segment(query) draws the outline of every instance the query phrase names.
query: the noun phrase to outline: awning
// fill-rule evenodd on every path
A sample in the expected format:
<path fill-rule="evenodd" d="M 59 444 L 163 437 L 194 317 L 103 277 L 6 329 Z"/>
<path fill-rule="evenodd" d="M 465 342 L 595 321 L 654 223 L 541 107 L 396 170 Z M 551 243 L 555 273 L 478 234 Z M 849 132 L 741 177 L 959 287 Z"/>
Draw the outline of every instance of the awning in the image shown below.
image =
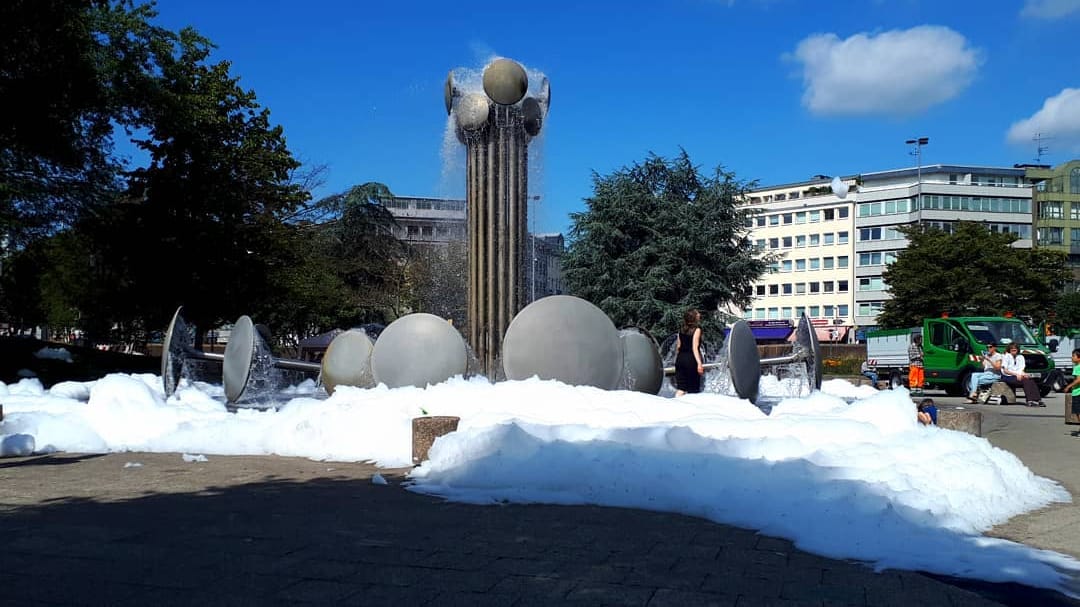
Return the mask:
<path fill-rule="evenodd" d="M 794 330 L 792 327 L 751 327 L 751 331 L 756 341 L 782 341 L 787 340 Z M 731 328 L 724 328 L 724 337 L 726 338 Z"/>

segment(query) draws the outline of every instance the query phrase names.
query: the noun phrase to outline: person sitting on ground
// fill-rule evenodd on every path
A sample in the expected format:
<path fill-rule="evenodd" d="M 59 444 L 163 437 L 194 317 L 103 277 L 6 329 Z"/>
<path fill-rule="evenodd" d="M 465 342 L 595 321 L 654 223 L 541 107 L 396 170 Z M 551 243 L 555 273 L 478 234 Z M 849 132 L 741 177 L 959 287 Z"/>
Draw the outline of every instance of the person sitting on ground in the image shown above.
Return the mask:
<path fill-rule="evenodd" d="M 1002 365 L 1002 378 L 1005 383 L 1014 388 L 1020 387 L 1024 390 L 1026 405 L 1030 407 L 1041 407 L 1046 406 L 1041 400 L 1039 388 L 1031 376 L 1025 372 L 1026 362 L 1023 355 L 1019 353 L 1019 346 L 1015 343 L 1011 343 L 1006 347 L 1006 351 Z"/>
<path fill-rule="evenodd" d="M 988 385 L 1001 380 L 1001 369 L 1003 362 L 1003 357 L 997 350 L 997 346 L 994 342 L 987 344 L 987 351 L 982 354 L 982 362 L 983 370 L 980 372 L 972 373 L 969 378 L 968 385 L 969 396 L 968 397 L 969 402 L 977 402 L 977 397 L 978 387 L 982 385 Z"/>
<path fill-rule="evenodd" d="M 925 425 L 936 425 L 938 412 L 935 404 L 932 398 L 925 398 L 917 404 L 917 418 L 920 424 Z"/>
<path fill-rule="evenodd" d="M 864 360 L 861 364 L 860 373 L 871 381 L 871 385 L 876 389 L 878 386 L 878 375 L 876 371 L 876 365 L 871 363 L 869 360 Z"/>

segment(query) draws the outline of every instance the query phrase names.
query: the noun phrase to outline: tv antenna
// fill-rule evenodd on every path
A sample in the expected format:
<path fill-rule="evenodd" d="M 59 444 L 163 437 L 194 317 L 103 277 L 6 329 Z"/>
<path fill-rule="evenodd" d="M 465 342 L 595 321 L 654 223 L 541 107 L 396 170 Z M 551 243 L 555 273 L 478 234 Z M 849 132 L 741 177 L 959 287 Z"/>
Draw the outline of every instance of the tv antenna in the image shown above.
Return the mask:
<path fill-rule="evenodd" d="M 1052 137 L 1045 136 L 1041 133 L 1037 132 L 1032 139 L 1036 142 L 1037 155 L 1035 160 L 1037 164 L 1041 164 L 1041 157 L 1048 152 L 1048 146 L 1043 144 L 1044 140 L 1052 139 Z"/>

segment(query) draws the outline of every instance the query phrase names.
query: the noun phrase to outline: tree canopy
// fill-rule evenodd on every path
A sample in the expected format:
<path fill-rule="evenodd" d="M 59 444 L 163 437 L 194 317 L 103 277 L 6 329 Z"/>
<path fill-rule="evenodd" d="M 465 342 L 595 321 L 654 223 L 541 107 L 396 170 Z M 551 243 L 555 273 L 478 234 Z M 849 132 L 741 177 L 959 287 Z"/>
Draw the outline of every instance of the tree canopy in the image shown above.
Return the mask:
<path fill-rule="evenodd" d="M 660 337 L 678 330 L 685 310 L 696 307 L 704 313 L 733 304 L 743 309 L 751 300 L 750 289 L 767 268 L 772 258 L 755 250 L 748 238 L 747 217 L 751 211 L 739 206 L 751 184 L 738 180 L 734 174 L 720 167 L 705 175 L 693 164 L 685 150 L 671 160 L 651 154 L 645 160 L 603 176 L 593 173 L 594 196 L 586 199 L 587 210 L 571 214 L 570 242 L 562 264 L 568 291 L 597 305 L 619 326 L 639 326 Z"/>
<path fill-rule="evenodd" d="M 919 224 L 900 228 L 910 243 L 882 275 L 892 298 L 886 301 L 878 320 L 882 326 L 896 328 L 916 325 L 926 317 L 935 317 L 948 313 L 955 316 L 1015 314 L 1043 318 L 1059 298 L 1061 288 L 1071 276 L 1063 253 L 1040 248 L 1026 249 L 1010 246 L 1016 239 L 1015 235 L 989 231 L 984 225 L 974 222 L 959 222 L 952 233 Z"/>

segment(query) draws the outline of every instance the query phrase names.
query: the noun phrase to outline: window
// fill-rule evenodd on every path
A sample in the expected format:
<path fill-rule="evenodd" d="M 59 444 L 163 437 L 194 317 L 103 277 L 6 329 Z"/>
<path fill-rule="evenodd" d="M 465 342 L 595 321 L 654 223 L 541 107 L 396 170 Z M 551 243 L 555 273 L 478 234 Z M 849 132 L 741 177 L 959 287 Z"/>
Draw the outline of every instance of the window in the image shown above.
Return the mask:
<path fill-rule="evenodd" d="M 837 311 L 837 315 L 841 317 L 847 317 L 849 314 L 849 306 L 846 304 L 839 304 Z"/>
<path fill-rule="evenodd" d="M 787 318 L 792 318 L 792 308 L 790 307 L 786 307 L 782 308 L 782 318 L 789 319 Z"/>
<path fill-rule="evenodd" d="M 838 256 L 837 259 L 837 268 L 848 268 L 849 257 L 847 256 Z"/>
<path fill-rule="evenodd" d="M 795 262 L 795 271 L 806 271 L 806 259 L 797 259 Z"/>
<path fill-rule="evenodd" d="M 785 236 L 782 241 L 783 243 L 783 248 L 791 248 L 792 246 L 792 237 L 790 236 Z"/>
<path fill-rule="evenodd" d="M 849 217 L 849 209 L 846 207 L 842 207 L 837 209 L 838 213 L 838 218 L 843 219 Z"/>
<path fill-rule="evenodd" d="M 835 285 L 833 281 L 824 281 L 822 284 L 824 293 L 833 293 Z"/>
<path fill-rule="evenodd" d="M 807 221 L 807 212 L 797 212 L 795 215 L 795 224 L 805 224 Z"/>
<path fill-rule="evenodd" d="M 883 302 L 877 301 L 870 302 L 859 302 L 858 315 L 863 316 L 875 316 L 882 311 Z"/>
<path fill-rule="evenodd" d="M 779 225 L 779 219 L 780 219 L 779 215 L 770 215 L 768 218 L 768 222 L 770 226 L 775 226 Z"/>
<path fill-rule="evenodd" d="M 754 318 L 757 319 L 764 319 L 765 317 L 765 308 L 755 308 L 754 311 Z"/>
<path fill-rule="evenodd" d="M 1042 219 L 1064 219 L 1063 208 L 1063 203 L 1059 201 L 1040 201 L 1039 206 L 1039 217 Z"/>
<path fill-rule="evenodd" d="M 1038 234 L 1039 244 L 1063 244 L 1063 227 L 1038 227 Z"/>
<path fill-rule="evenodd" d="M 775 249 L 779 248 L 779 238 L 771 238 L 768 240 L 769 244 L 769 248 L 771 249 Z"/>
<path fill-rule="evenodd" d="M 792 270 L 792 261 L 790 260 L 783 260 L 782 263 L 781 271 L 784 272 L 791 272 Z"/>
<path fill-rule="evenodd" d="M 767 243 L 766 239 L 757 239 L 755 242 L 755 248 L 759 250 L 761 250 L 766 249 Z"/>
<path fill-rule="evenodd" d="M 797 306 L 794 310 L 796 318 L 797 317 L 802 317 L 806 312 L 806 307 L 804 306 Z"/>
<path fill-rule="evenodd" d="M 1071 246 L 1080 246 L 1080 228 L 1071 228 Z"/>
<path fill-rule="evenodd" d="M 865 277 L 859 279 L 858 291 L 878 291 L 883 290 L 883 281 L 881 277 Z"/>
<path fill-rule="evenodd" d="M 809 311 L 809 316 L 812 317 L 818 317 L 820 313 L 820 307 L 815 305 L 816 306 L 810 306 Z"/>
<path fill-rule="evenodd" d="M 824 269 L 828 270 L 834 268 L 834 257 L 824 257 L 823 260 L 823 265 Z"/>
<path fill-rule="evenodd" d="M 782 294 L 785 295 L 791 295 L 792 293 L 792 283 L 784 283 L 782 286 Z"/>
<path fill-rule="evenodd" d="M 841 280 L 837 282 L 837 292 L 843 293 L 848 292 L 848 280 Z"/>
<path fill-rule="evenodd" d="M 1080 221 L 1080 202 L 1070 202 L 1070 220 L 1076 221 Z"/>
<path fill-rule="evenodd" d="M 959 175 L 957 174 L 949 174 L 949 184 L 953 184 L 954 185 L 959 183 Z"/>
<path fill-rule="evenodd" d="M 784 193 L 779 193 L 775 195 L 775 200 L 777 201 L 781 201 L 786 200 L 786 194 Z"/>
<path fill-rule="evenodd" d="M 871 253 L 860 253 L 858 265 L 861 266 L 882 265 L 882 252 L 873 252 Z"/>
<path fill-rule="evenodd" d="M 823 245 L 834 245 L 834 233 L 825 233 L 823 236 Z"/>
<path fill-rule="evenodd" d="M 821 221 L 821 212 L 816 210 L 809 212 L 809 222 L 814 223 Z"/>
<path fill-rule="evenodd" d="M 788 225 L 792 223 L 792 214 L 790 213 L 786 213 L 784 214 L 783 215 L 783 224 Z"/>
<path fill-rule="evenodd" d="M 801 295 L 806 293 L 806 283 L 796 283 L 795 286 L 795 293 Z"/>
<path fill-rule="evenodd" d="M 408 237 L 416 237 L 419 233 L 419 226 L 409 225 L 407 228 Z"/>
<path fill-rule="evenodd" d="M 820 270 L 820 258 L 809 258 L 809 270 Z"/>
<path fill-rule="evenodd" d="M 770 285 L 769 286 L 769 295 L 774 296 L 779 295 L 779 285 L 777 284 L 772 284 Z"/>
<path fill-rule="evenodd" d="M 789 199 L 799 199 L 801 195 L 802 194 L 798 191 L 791 191 L 793 192 L 789 192 Z"/>
<path fill-rule="evenodd" d="M 829 221 L 835 218 L 835 209 L 824 209 L 822 212 L 824 220 Z"/>
<path fill-rule="evenodd" d="M 759 296 L 765 296 L 766 294 L 766 285 L 756 285 L 756 295 Z"/>
<path fill-rule="evenodd" d="M 813 234 L 809 236 L 809 245 L 814 247 L 819 246 L 820 242 L 820 234 Z"/>
<path fill-rule="evenodd" d="M 779 319 L 779 309 L 776 307 L 769 307 L 768 310 L 768 319 Z"/>
<path fill-rule="evenodd" d="M 849 240 L 849 234 L 846 230 L 838 233 L 838 244 L 847 244 Z"/>
<path fill-rule="evenodd" d="M 1078 168 L 1073 168 L 1070 172 L 1070 194 L 1080 194 L 1080 167 L 1076 167 Z"/>
<path fill-rule="evenodd" d="M 758 216 L 755 218 L 756 226 L 759 227 L 765 227 L 766 223 L 766 217 L 764 216 Z"/>
<path fill-rule="evenodd" d="M 814 294 L 820 293 L 820 282 L 809 282 L 809 293 Z"/>
<path fill-rule="evenodd" d="M 806 235 L 799 235 L 795 237 L 795 246 L 799 248 L 806 247 L 807 239 Z"/>
<path fill-rule="evenodd" d="M 824 305 L 824 317 L 829 318 L 834 316 L 834 305 Z"/>

